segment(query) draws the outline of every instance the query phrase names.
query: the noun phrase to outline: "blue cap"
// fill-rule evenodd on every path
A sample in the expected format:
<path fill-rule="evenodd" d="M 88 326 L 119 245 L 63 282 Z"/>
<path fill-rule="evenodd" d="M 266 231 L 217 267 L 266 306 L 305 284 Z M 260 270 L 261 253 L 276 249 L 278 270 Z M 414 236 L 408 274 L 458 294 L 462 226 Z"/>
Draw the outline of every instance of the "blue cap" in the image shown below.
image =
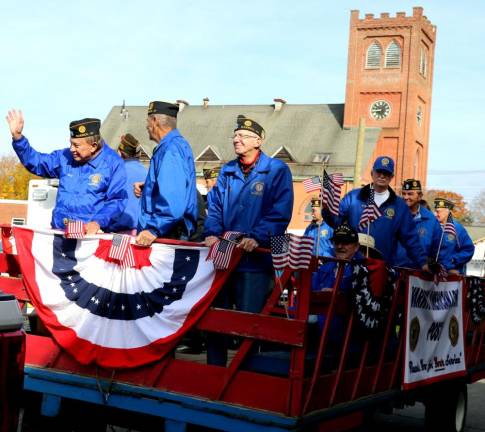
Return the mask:
<path fill-rule="evenodd" d="M 376 159 L 373 166 L 373 171 L 379 170 L 386 171 L 392 175 L 394 175 L 394 163 L 393 159 L 387 156 L 381 156 Z"/>

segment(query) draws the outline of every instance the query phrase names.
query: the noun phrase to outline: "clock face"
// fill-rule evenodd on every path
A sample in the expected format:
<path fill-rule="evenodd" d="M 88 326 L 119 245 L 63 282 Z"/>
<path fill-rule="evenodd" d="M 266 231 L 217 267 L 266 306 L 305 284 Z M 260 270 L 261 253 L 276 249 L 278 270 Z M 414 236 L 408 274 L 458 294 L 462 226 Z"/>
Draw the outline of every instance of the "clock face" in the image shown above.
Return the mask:
<path fill-rule="evenodd" d="M 380 100 L 373 102 L 370 108 L 370 113 L 373 118 L 377 120 L 381 120 L 388 117 L 390 115 L 391 111 L 391 107 L 389 103 L 387 101 L 383 100 Z"/>

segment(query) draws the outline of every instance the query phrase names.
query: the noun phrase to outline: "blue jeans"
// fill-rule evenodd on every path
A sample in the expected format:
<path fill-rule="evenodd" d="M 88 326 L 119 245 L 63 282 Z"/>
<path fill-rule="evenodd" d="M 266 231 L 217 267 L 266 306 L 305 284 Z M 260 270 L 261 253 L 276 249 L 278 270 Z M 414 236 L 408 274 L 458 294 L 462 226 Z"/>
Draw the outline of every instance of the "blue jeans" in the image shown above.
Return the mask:
<path fill-rule="evenodd" d="M 239 272 L 235 271 L 230 277 L 214 302 L 213 306 L 226 309 L 234 309 L 247 312 L 258 313 L 261 311 L 273 287 L 274 281 L 272 273 L 262 272 Z M 209 333 L 207 336 L 207 363 L 221 366 L 225 366 L 227 362 L 227 352 L 228 338 L 224 335 Z"/>

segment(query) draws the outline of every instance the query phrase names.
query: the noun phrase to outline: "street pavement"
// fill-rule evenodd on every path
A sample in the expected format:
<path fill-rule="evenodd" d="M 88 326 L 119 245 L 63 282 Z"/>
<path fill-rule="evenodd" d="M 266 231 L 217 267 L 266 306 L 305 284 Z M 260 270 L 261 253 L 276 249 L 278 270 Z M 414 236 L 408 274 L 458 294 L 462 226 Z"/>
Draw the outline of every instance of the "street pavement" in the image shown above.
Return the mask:
<path fill-rule="evenodd" d="M 397 410 L 391 415 L 378 414 L 375 419 L 372 429 L 373 432 L 424 432 L 424 406 L 418 402 L 415 406 L 401 410 Z M 466 419 L 466 432 L 485 432 L 485 409 L 484 405 L 485 397 L 485 380 L 483 380 L 468 386 L 468 411 Z"/>

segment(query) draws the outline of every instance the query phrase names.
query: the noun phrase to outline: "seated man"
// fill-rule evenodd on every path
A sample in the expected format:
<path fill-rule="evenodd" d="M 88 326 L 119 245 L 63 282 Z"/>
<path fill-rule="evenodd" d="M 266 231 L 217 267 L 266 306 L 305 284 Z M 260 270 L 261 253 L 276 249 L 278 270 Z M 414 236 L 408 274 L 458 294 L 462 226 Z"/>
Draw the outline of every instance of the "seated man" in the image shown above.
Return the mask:
<path fill-rule="evenodd" d="M 120 156 L 106 144 L 100 135 L 100 120 L 89 118 L 71 122 L 69 126 L 70 130 L 70 147 L 62 150 L 57 150 L 49 154 L 39 153 L 31 147 L 28 140 L 22 133 L 24 125 L 24 119 L 21 111 L 12 110 L 8 112 L 7 119 L 12 136 L 12 145 L 21 162 L 27 170 L 39 176 L 50 178 L 59 178 L 59 186 L 56 203 L 52 216 L 52 228 L 63 229 L 69 220 L 78 220 L 84 222 L 86 234 L 94 234 L 100 230 L 109 230 L 110 224 L 113 219 L 119 216 L 126 206 L 127 194 L 125 189 L 126 181 L 126 172 Z"/>
<path fill-rule="evenodd" d="M 355 262 L 363 262 L 364 256 L 359 250 L 360 245 L 359 240 L 359 236 L 355 230 L 350 226 L 346 224 L 342 224 L 335 229 L 331 240 L 334 246 L 335 258 L 352 261 L 345 264 L 344 274 L 339 289 L 345 292 L 349 291 L 351 287 L 351 280 L 353 269 L 351 263 Z M 318 285 L 316 290 L 332 289 L 335 283 L 337 270 L 337 262 L 332 261 L 322 264 L 318 271 Z"/>

